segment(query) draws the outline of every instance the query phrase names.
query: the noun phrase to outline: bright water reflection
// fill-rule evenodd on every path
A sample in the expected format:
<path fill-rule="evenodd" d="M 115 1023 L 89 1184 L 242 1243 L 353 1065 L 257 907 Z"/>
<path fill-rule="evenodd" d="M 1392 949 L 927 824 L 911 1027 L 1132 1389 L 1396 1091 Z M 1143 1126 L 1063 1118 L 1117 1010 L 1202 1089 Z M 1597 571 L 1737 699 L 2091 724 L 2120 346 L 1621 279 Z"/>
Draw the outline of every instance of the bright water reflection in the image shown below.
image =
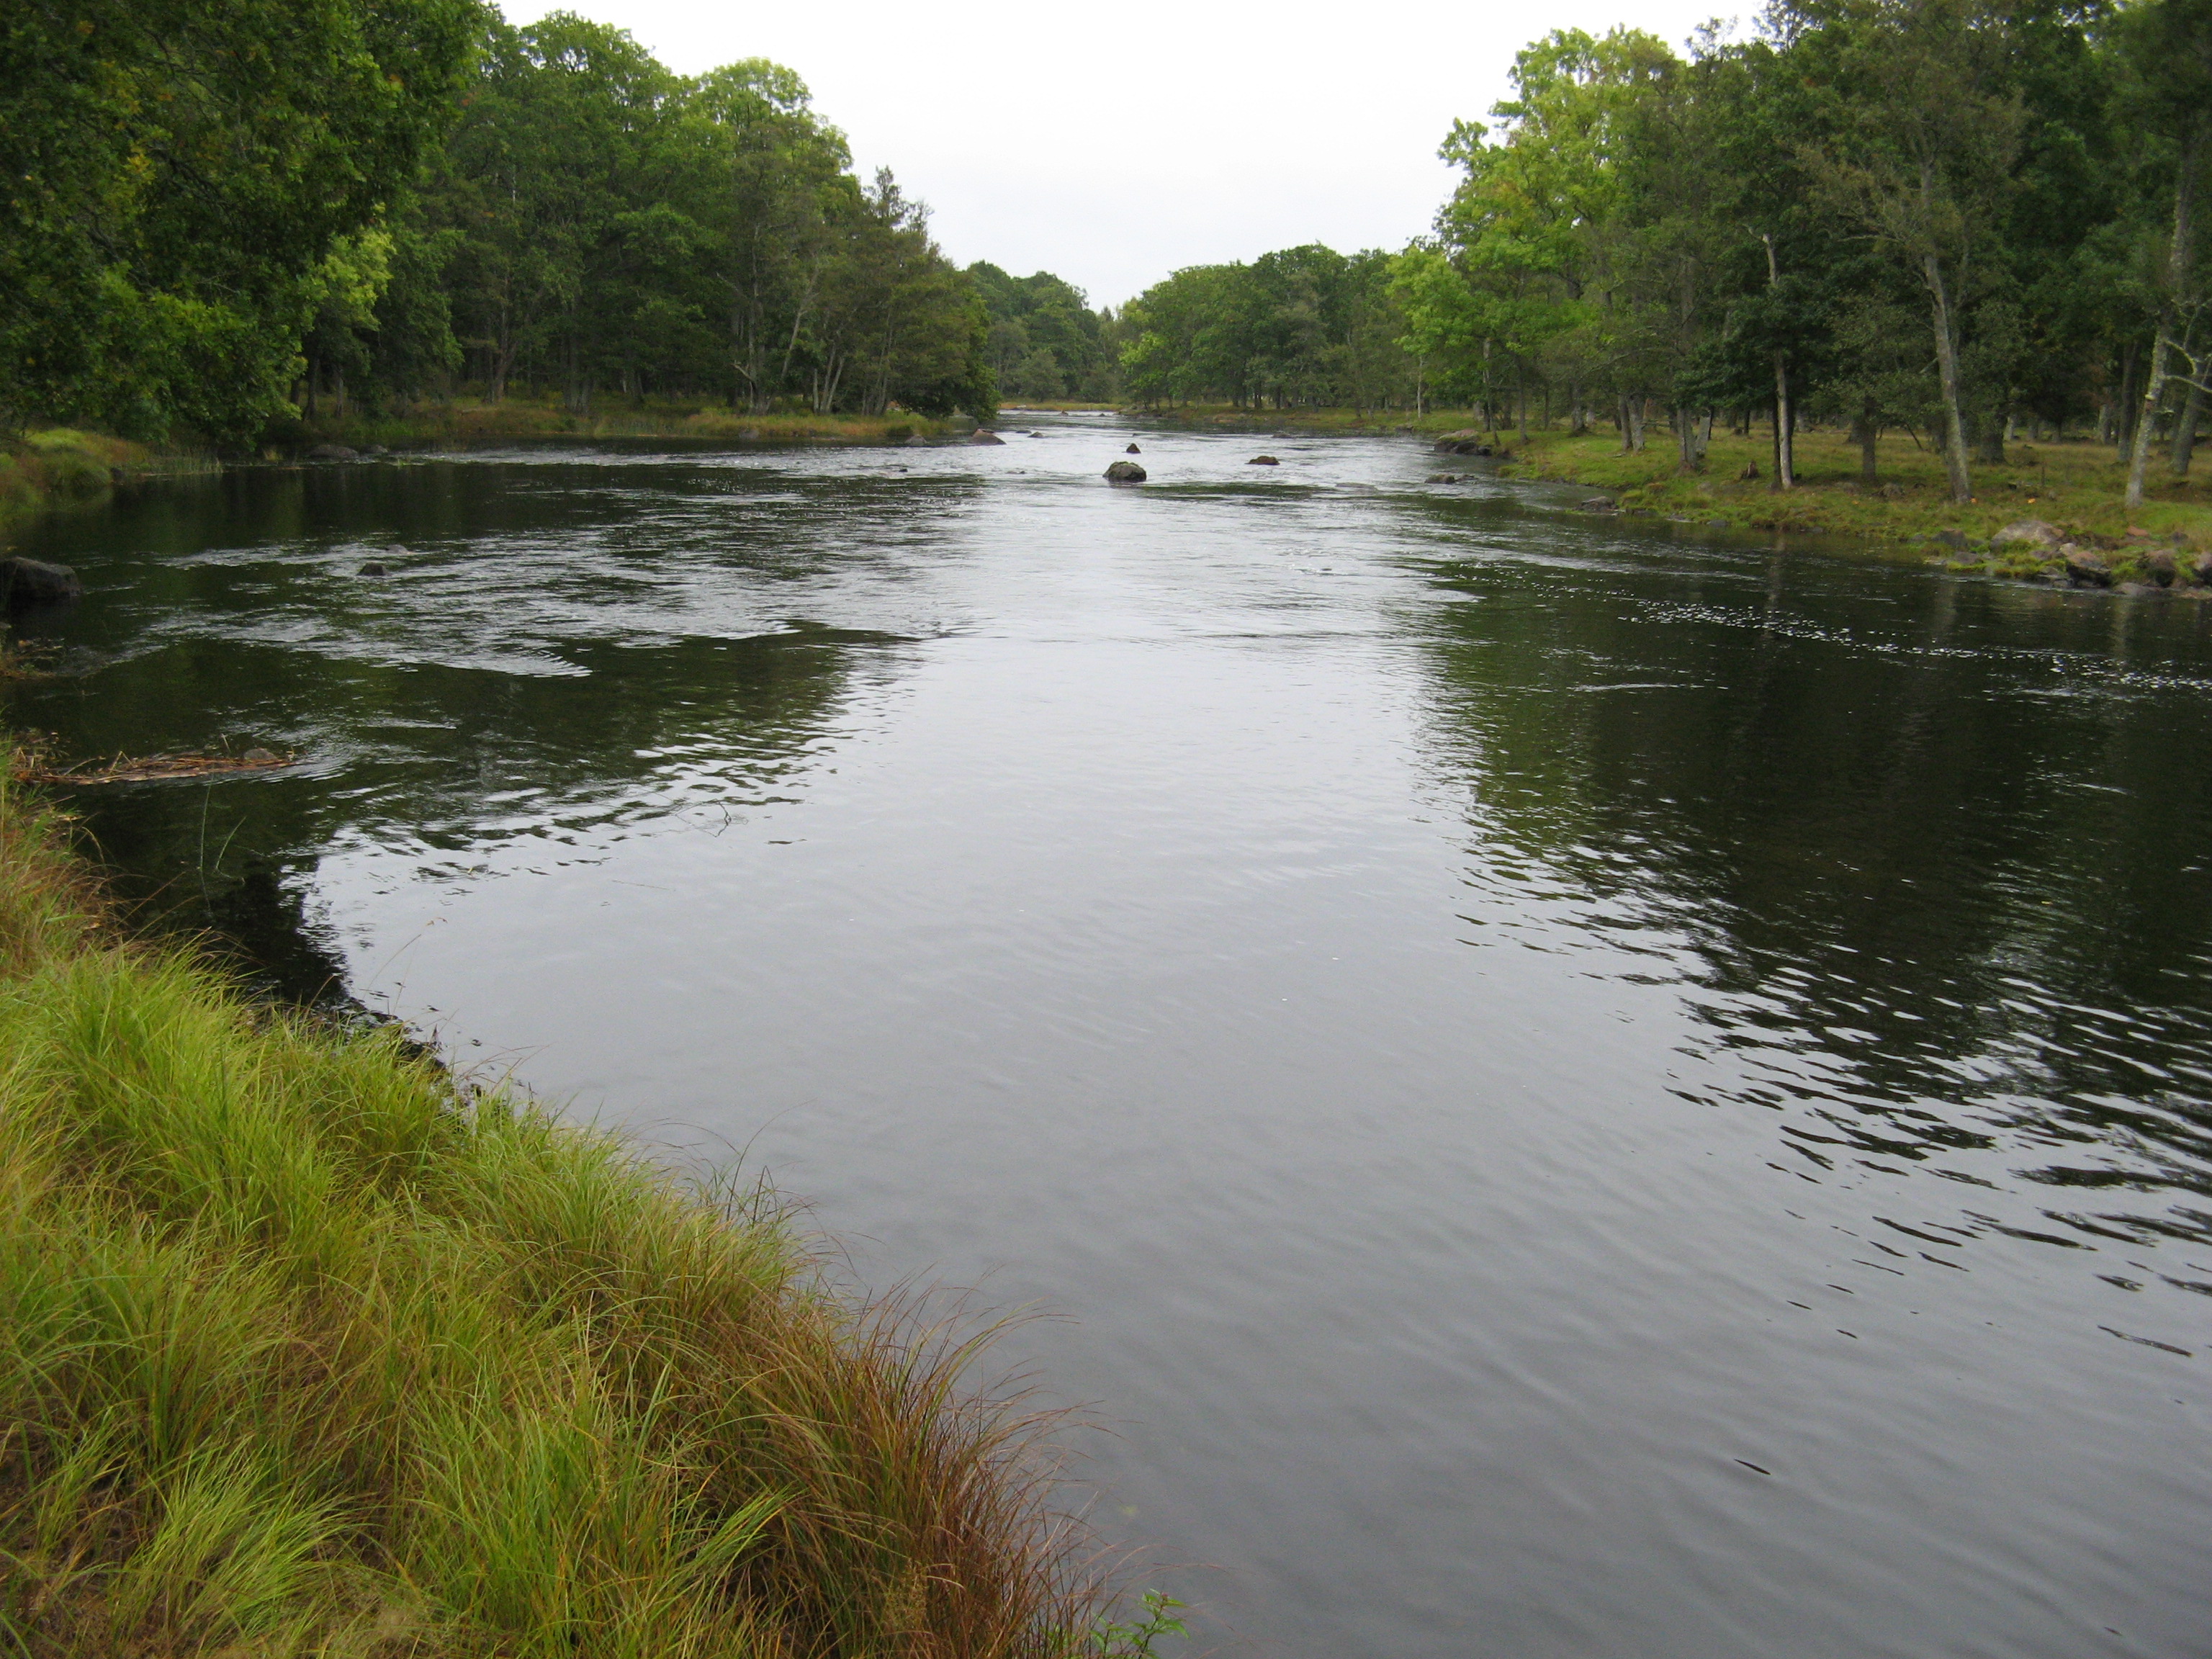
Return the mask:
<path fill-rule="evenodd" d="M 87 675 L 16 694 L 12 714 L 84 752 L 255 741 L 300 748 L 298 775 L 87 799 L 108 851 L 186 921 L 213 916 L 296 991 L 331 974 L 544 1089 L 684 1144 L 738 1143 L 805 1194 L 876 1283 L 928 1269 L 1073 1316 L 1027 1330 L 1017 1350 L 1119 1426 L 1090 1449 L 1109 1528 L 1150 1540 L 1232 1650 L 1321 1656 L 2197 1655 L 2212 1503 L 2203 1368 L 2212 1362 L 2212 642 L 2204 608 L 2015 590 L 1543 511 L 1490 485 L 1425 485 L 1431 458 L 1406 440 L 1267 440 L 1282 468 L 1247 469 L 1250 438 L 1140 434 L 1155 483 L 1131 492 L 1097 481 L 1123 431 L 1059 422 L 999 448 L 715 455 L 510 454 L 233 478 L 41 526 L 26 550 L 78 563 L 95 595 L 53 631 Z"/>

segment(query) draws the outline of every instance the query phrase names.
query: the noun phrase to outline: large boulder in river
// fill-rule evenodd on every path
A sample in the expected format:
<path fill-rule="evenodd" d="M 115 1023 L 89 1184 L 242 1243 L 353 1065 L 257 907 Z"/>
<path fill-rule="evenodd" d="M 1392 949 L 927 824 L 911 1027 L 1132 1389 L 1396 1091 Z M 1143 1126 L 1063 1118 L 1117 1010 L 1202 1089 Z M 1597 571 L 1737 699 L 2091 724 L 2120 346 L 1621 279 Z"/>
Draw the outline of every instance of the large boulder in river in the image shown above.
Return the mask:
<path fill-rule="evenodd" d="M 0 610 L 13 611 L 39 605 L 71 602 L 82 597 L 83 586 L 73 569 L 67 567 L 19 557 L 0 558 Z"/>
<path fill-rule="evenodd" d="M 1991 538 L 1991 548 L 2001 550 L 2009 544 L 2024 544 L 2041 550 L 2055 552 L 2065 538 L 2056 526 L 2045 521 L 2030 519 L 2014 522 L 1998 530 Z"/>
<path fill-rule="evenodd" d="M 966 439 L 966 442 L 972 446 L 1002 446 L 1006 441 L 994 432 L 986 429 L 979 429 Z"/>
<path fill-rule="evenodd" d="M 1147 475 L 1144 468 L 1136 463 L 1127 461 L 1116 461 L 1109 465 L 1103 475 L 1108 481 L 1116 483 L 1141 483 L 1146 480 Z"/>

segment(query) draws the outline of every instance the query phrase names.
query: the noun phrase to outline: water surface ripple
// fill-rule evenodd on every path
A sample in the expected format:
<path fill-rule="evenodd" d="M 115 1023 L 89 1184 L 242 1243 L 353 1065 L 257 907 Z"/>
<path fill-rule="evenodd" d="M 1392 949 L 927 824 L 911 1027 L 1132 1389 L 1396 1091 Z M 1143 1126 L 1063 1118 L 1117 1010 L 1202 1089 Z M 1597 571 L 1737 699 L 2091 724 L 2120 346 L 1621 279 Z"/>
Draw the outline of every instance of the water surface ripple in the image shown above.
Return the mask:
<path fill-rule="evenodd" d="M 39 622 L 70 674 L 13 691 L 9 715 L 82 754 L 261 742 L 301 752 L 290 775 L 82 794 L 101 846 L 155 912 L 240 941 L 264 977 L 300 995 L 337 978 L 482 1065 L 687 1150 L 738 1148 L 801 1194 L 872 1283 L 932 1273 L 1051 1312 L 1007 1351 L 1113 1426 L 1080 1443 L 1105 1531 L 1152 1545 L 1152 1577 L 1198 1604 L 1210 1649 L 1327 1659 L 2203 1656 L 2212 1517 L 2212 607 L 1998 587 L 1657 523 L 1562 514 L 1537 489 L 1425 483 L 1432 459 L 1409 438 L 1265 439 L 1281 467 L 1247 469 L 1255 438 L 1141 430 L 1147 487 L 1102 483 L 1129 428 L 1057 417 L 996 447 L 693 454 L 607 449 L 482 453 L 174 484 L 21 532 L 19 550 L 78 565 L 93 593 L 75 614 Z"/>

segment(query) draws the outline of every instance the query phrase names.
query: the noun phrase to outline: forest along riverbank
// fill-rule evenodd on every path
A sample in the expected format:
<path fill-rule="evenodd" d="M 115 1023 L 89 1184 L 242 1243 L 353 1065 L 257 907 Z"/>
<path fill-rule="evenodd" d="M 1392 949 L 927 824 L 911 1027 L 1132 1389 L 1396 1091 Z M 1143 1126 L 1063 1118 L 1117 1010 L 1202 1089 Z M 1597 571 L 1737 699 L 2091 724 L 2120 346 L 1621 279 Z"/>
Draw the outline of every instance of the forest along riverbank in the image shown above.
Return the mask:
<path fill-rule="evenodd" d="M 1314 1659 L 1465 1659 L 1470 1632 L 1522 1659 L 1863 1659 L 1985 1650 L 2039 1659 L 2198 1659 L 2212 1504 L 2207 1079 L 2212 1066 L 2212 652 L 2201 606 L 1989 582 L 1571 506 L 1578 487 L 1497 479 L 1409 434 L 1277 437 L 1036 415 L 990 446 L 823 446 L 706 453 L 537 446 L 187 479 L 19 526 L 13 550 L 80 571 L 85 600 L 38 623 L 55 678 L 8 686 L 9 720 L 74 757 L 265 750 L 291 763 L 230 775 L 81 786 L 65 797 L 141 913 L 228 934 L 301 996 L 336 982 L 474 1065 L 688 1158 L 745 1148 L 876 1285 L 923 1277 L 1067 1316 L 1016 1329 L 1001 1352 L 1119 1431 L 1078 1443 L 1097 1525 L 1152 1548 L 1157 1582 L 1203 1612 L 1199 1642 Z M 1099 475 L 1134 441 L 1151 481 L 1118 489 Z"/>
<path fill-rule="evenodd" d="M 130 943 L 118 933 L 52 809 L 0 778 L 0 1387 L 11 1435 L 0 1470 L 0 1540 L 11 1565 L 0 1627 L 23 1651 L 164 1651 L 279 1642 L 289 1650 L 550 1651 L 582 1629 L 626 1653 L 739 1656 L 769 1650 L 859 1654 L 921 1640 L 946 1653 L 1111 1653 L 1098 1583 L 1047 1516 L 1024 1420 L 969 1390 L 962 1352 L 838 1294 L 766 1190 L 694 1186 L 616 1137 L 563 1124 L 522 1097 L 463 1085 L 398 1034 L 248 1005 L 221 975 L 175 947 Z"/>

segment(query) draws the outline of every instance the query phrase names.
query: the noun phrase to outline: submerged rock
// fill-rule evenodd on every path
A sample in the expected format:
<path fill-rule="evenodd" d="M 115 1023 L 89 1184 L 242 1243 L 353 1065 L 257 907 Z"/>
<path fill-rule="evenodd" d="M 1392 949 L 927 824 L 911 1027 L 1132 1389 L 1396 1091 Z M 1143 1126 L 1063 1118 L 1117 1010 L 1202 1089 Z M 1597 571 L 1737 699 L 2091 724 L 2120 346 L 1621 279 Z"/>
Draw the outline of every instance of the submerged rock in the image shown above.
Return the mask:
<path fill-rule="evenodd" d="M 1262 454 L 1252 458 L 1246 465 L 1273 466 L 1280 464 L 1278 458 L 1267 454 Z"/>
<path fill-rule="evenodd" d="M 1460 482 L 1458 475 L 1448 473 L 1439 473 L 1428 476 L 1426 482 L 1432 483 L 1440 483 L 1451 484 Z"/>
<path fill-rule="evenodd" d="M 1146 481 L 1147 475 L 1142 465 L 1127 461 L 1116 461 L 1107 468 L 1103 476 L 1110 482 L 1117 483 L 1139 483 Z"/>
<path fill-rule="evenodd" d="M 390 575 L 390 567 L 380 562 L 371 561 L 361 566 L 358 574 L 362 578 L 380 578 Z"/>
<path fill-rule="evenodd" d="M 82 598 L 82 583 L 71 568 L 21 557 L 0 558 L 0 608 L 10 611 L 41 605 L 68 603 Z"/>

